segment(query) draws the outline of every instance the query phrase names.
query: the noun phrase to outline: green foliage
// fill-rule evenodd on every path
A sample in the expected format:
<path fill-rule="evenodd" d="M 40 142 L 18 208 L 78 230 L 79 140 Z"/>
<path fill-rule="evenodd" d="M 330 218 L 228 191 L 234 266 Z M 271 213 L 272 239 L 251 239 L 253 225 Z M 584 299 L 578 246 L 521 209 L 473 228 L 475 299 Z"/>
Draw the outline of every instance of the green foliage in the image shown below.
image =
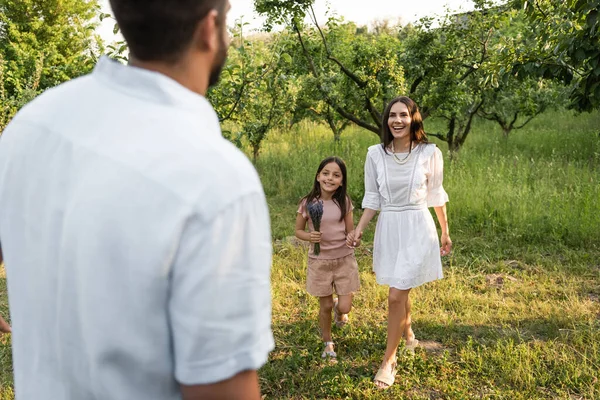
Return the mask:
<path fill-rule="evenodd" d="M 267 193 L 275 242 L 273 268 L 273 326 L 277 345 L 268 362 L 259 372 L 262 389 L 267 398 L 322 399 L 357 398 L 388 399 L 474 398 L 515 399 L 599 398 L 600 384 L 596 377 L 600 359 L 598 337 L 600 236 L 598 232 L 600 197 L 600 162 L 599 113 L 578 116 L 563 110 L 545 113 L 505 141 L 498 125 L 487 121 L 475 120 L 472 136 L 452 163 L 446 156 L 445 187 L 451 197 L 448 209 L 455 252 L 444 263 L 444 280 L 413 290 L 413 325 L 418 338 L 429 341 L 414 357 L 400 351 L 397 384 L 387 392 L 377 391 L 371 383 L 385 350 L 387 288 L 377 285 L 371 270 L 374 223 L 366 233 L 366 242 L 357 251 L 362 288 L 355 297 L 350 326 L 333 332 L 339 363 L 327 364 L 319 359 L 322 346 L 317 329 L 318 301 L 305 293 L 306 249 L 293 245 L 294 219 L 298 199 L 310 189 L 316 166 L 323 157 L 335 154 L 344 158 L 348 166 L 350 195 L 356 207 L 362 199 L 363 165 L 367 147 L 378 140 L 363 130 L 350 129 L 337 144 L 329 142 L 326 127 L 303 122 L 292 131 L 269 136 L 257 166 Z M 445 121 L 434 118 L 426 120 L 426 129 L 436 129 Z"/>
<path fill-rule="evenodd" d="M 503 140 L 503 131 L 493 122 L 478 119 L 474 121 L 473 135 L 460 152 L 451 162 L 446 151 L 445 185 L 450 197 L 449 209 L 451 233 L 485 243 L 500 241 L 508 246 L 523 247 L 544 247 L 549 243 L 593 249 L 600 247 L 600 213 L 592 211 L 600 206 L 600 138 L 598 130 L 600 119 L 599 113 L 579 115 L 563 110 L 552 110 L 535 119 L 522 129 L 513 133 L 510 141 Z M 321 159 L 331 155 L 338 155 L 346 161 L 348 169 L 348 191 L 355 205 L 359 205 L 363 195 L 363 167 L 367 147 L 380 142 L 377 137 L 357 129 L 349 129 L 337 144 L 326 140 L 327 134 L 326 127 L 303 122 L 290 131 L 283 131 L 269 137 L 257 166 L 274 212 L 285 211 L 290 219 L 282 225 L 280 216 L 272 218 L 274 238 L 281 239 L 294 234 L 293 218 L 297 201 L 308 192 L 317 166 Z M 430 118 L 425 121 L 425 130 L 439 130 L 446 122 L 441 118 Z"/>
<path fill-rule="evenodd" d="M 573 84 L 570 98 L 572 107 L 580 111 L 587 111 L 600 108 L 600 0 L 515 0 L 511 3 L 516 7 L 525 10 L 530 20 L 532 32 L 536 33 L 536 45 L 523 50 L 516 70 L 525 74 L 560 78 Z"/>
<path fill-rule="evenodd" d="M 403 63 L 406 69 L 406 78 L 410 85 L 410 95 L 421 105 L 425 116 L 440 117 L 447 121 L 446 133 L 429 133 L 447 142 L 450 150 L 454 153 L 462 147 L 472 128 L 473 117 L 479 112 L 483 115 L 494 114 L 503 117 L 509 113 L 508 126 L 515 112 L 530 115 L 531 111 L 525 108 L 538 96 L 535 85 L 523 82 L 509 73 L 512 63 L 512 50 L 519 45 L 519 36 L 528 31 L 517 14 L 501 7 L 496 7 L 485 1 L 480 1 L 473 12 L 445 16 L 438 21 L 428 18 L 422 19 L 419 24 L 403 29 L 400 34 L 404 38 Z M 515 90 L 520 93 L 520 98 L 515 98 Z M 540 104 L 538 109 L 543 110 L 545 105 Z"/>
<path fill-rule="evenodd" d="M 370 224 L 363 245 L 356 250 L 362 287 L 355 297 L 348 327 L 332 331 L 339 362 L 332 365 L 321 360 L 322 343 L 318 335 L 318 301 L 305 292 L 307 249 L 292 242 L 298 199 L 310 190 L 317 164 L 325 156 L 340 155 L 348 165 L 349 193 L 355 205 L 355 221 L 359 219 L 363 187 L 363 165 L 367 148 L 379 140 L 366 130 L 349 129 L 336 144 L 330 140 L 329 128 L 305 121 L 265 138 L 257 166 L 269 203 L 274 241 L 272 275 L 273 325 L 276 347 L 259 373 L 260 386 L 267 399 L 472 399 L 600 399 L 600 383 L 597 378 L 600 361 L 600 286 L 600 231 L 600 184 L 600 113 L 578 115 L 562 110 L 544 113 L 505 141 L 498 125 L 489 121 L 475 120 L 471 138 L 452 162 L 446 157 L 444 185 L 450 196 L 448 211 L 454 251 L 444 262 L 444 279 L 412 290 L 413 328 L 424 345 L 412 356 L 400 350 L 396 385 L 386 392 L 376 390 L 371 382 L 385 351 L 387 288 L 377 285 L 371 269 L 374 222 Z M 13 400 L 10 336 L 0 338 L 0 399 Z M 8 317 L 5 280 L 0 266 L 0 313 Z M 432 117 L 426 121 L 426 128 L 437 129 L 445 122 Z M 251 147 L 243 147 L 251 155 Z"/>
<path fill-rule="evenodd" d="M 256 11 L 260 14 L 266 15 L 265 28 L 270 31 L 276 25 L 284 25 L 290 23 L 290 21 L 295 20 L 298 22 L 303 20 L 310 7 L 314 4 L 314 0 L 255 0 L 254 2 Z"/>
<path fill-rule="evenodd" d="M 521 47 L 537 40 L 523 13 L 504 6 L 499 7 L 486 0 L 477 1 L 475 10 L 467 13 L 444 16 L 436 20 L 429 18 L 422 19 L 418 24 L 403 27 L 386 24 L 370 32 L 332 16 L 322 28 L 318 23 L 311 2 L 257 1 L 254 2 L 258 11 L 267 16 L 267 28 L 276 23 L 287 25 L 290 35 L 297 39 L 291 51 L 298 91 L 293 124 L 305 118 L 317 121 L 326 121 L 338 141 L 341 131 L 351 123 L 379 134 L 381 126 L 381 112 L 388 100 L 400 94 L 407 94 L 415 99 L 420 106 L 424 117 L 437 117 L 447 121 L 443 132 L 431 131 L 427 133 L 448 143 L 448 148 L 454 153 L 463 146 L 471 130 L 474 117 L 478 114 L 497 121 L 508 135 L 511 130 L 522 126 L 556 102 L 561 88 L 550 80 L 520 76 L 513 72 L 515 63 L 519 63 Z M 305 25 L 307 19 L 312 23 Z"/>
<path fill-rule="evenodd" d="M 286 35 L 282 34 L 271 37 L 272 40 L 245 39 L 242 33 L 243 25 L 239 24 L 234 32 L 234 40 L 229 50 L 228 61 L 222 73 L 219 84 L 209 91 L 208 96 L 214 106 L 222 122 L 229 121 L 224 135 L 240 146 L 243 137 L 251 146 L 254 161 L 258 160 L 261 144 L 270 130 L 285 121 L 293 101 L 293 85 L 290 79 L 289 66 L 292 60 L 286 49 Z"/>
<path fill-rule="evenodd" d="M 556 109 L 562 106 L 561 100 L 567 95 L 565 87 L 548 80 L 531 78 L 518 80 L 508 73 L 502 84 L 495 89 L 484 91 L 484 103 L 478 113 L 483 117 L 497 122 L 503 130 L 504 136 L 508 137 L 512 129 L 521 129 L 537 116 L 548 109 Z"/>
<path fill-rule="evenodd" d="M 309 74 L 311 78 L 303 79 L 302 93 L 315 95 L 310 108 L 315 115 L 324 117 L 333 131 L 335 139 L 339 138 L 338 119 L 330 114 L 333 109 L 342 118 L 378 134 L 381 126 L 381 111 L 385 103 L 404 89 L 403 71 L 398 62 L 398 40 L 386 30 L 375 34 L 360 31 L 353 23 L 347 23 L 335 18 L 330 18 L 324 27 L 319 26 L 311 1 L 293 3 L 284 0 L 264 1 L 256 0 L 255 4 L 257 11 L 267 16 L 267 29 L 274 23 L 284 23 L 297 40 L 294 59 L 299 63 L 298 75 Z M 303 21 L 308 17 L 312 21 L 312 25 L 306 27 Z M 300 100 L 308 99 L 309 95 L 301 95 Z M 300 103 L 304 108 L 308 105 Z"/>
<path fill-rule="evenodd" d="M 96 51 L 101 48 L 101 42 L 94 32 L 97 25 L 93 20 L 100 10 L 96 0 L 51 0 L 47 1 L 25 0 L 0 0 L 0 64 L 2 79 L 0 86 L 0 100 L 2 107 L 0 118 L 1 131 L 20 106 L 45 89 L 86 73 L 94 67 Z"/>

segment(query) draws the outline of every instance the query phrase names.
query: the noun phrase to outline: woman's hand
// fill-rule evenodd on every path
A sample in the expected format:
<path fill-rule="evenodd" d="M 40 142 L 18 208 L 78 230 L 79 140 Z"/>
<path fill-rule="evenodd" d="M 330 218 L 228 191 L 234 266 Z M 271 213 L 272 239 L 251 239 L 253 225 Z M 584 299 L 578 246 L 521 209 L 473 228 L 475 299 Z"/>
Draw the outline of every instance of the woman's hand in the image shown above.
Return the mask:
<path fill-rule="evenodd" d="M 440 240 L 441 244 L 440 252 L 441 256 L 449 255 L 452 249 L 452 242 L 448 234 L 443 233 L 441 236 Z"/>
<path fill-rule="evenodd" d="M 317 231 L 314 231 L 310 232 L 310 242 L 313 243 L 320 243 L 321 241 L 321 232 Z"/>

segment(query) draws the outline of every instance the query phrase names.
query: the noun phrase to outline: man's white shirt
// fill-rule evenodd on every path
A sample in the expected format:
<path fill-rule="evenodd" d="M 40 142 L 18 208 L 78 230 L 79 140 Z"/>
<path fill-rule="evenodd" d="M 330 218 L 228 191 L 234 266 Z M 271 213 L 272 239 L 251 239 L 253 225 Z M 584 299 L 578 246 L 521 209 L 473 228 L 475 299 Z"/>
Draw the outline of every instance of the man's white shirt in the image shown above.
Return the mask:
<path fill-rule="evenodd" d="M 161 74 L 121 64 L 102 58 L 92 74 L 64 84 L 41 95 L 18 113 L 0 138 L 0 238 L 6 266 L 13 331 L 13 361 L 17 399 L 180 399 L 179 384 L 205 384 L 224 380 L 244 370 L 262 367 L 272 347 L 270 284 L 271 242 L 268 210 L 259 179 L 248 158 L 221 136 L 218 118 L 207 100 Z"/>

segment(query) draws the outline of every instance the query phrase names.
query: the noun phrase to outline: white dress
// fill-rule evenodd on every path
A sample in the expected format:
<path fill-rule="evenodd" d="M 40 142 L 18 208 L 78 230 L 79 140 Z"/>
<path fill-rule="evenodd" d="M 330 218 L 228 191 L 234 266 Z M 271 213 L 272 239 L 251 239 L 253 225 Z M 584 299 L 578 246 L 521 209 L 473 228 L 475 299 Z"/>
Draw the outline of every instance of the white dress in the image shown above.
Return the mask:
<path fill-rule="evenodd" d="M 443 278 L 439 241 L 434 221 L 428 207 L 443 206 L 449 199 L 443 187 L 443 160 L 441 151 L 433 144 L 420 144 L 416 146 L 405 164 L 400 165 L 394 160 L 391 151 L 385 152 L 381 144 L 369 147 L 365 165 L 365 195 L 361 207 L 381 211 L 377 222 L 374 242 L 373 267 L 378 283 L 403 290 L 416 287 L 427 282 Z M 397 153 L 397 157 L 402 161 L 408 153 Z"/>

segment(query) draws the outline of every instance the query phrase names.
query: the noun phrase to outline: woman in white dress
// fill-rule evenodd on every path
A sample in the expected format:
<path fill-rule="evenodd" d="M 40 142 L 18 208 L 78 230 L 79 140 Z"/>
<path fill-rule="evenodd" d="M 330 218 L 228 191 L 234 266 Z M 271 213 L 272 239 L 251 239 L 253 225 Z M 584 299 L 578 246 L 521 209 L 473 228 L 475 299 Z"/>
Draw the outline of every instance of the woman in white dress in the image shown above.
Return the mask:
<path fill-rule="evenodd" d="M 443 177 L 443 160 L 441 152 L 434 144 L 429 144 L 423 129 L 422 117 L 415 102 L 407 97 L 399 97 L 388 103 L 383 116 L 382 143 L 369 147 L 365 165 L 365 194 L 362 205 L 364 212 L 354 232 L 348 235 L 348 246 L 355 246 L 359 244 L 363 231 L 379 210 L 380 212 L 375 231 L 373 259 L 373 268 L 379 284 L 389 285 L 387 343 L 383 361 L 375 379 L 375 384 L 381 388 L 387 388 L 394 383 L 396 372 L 396 354 L 400 341 L 404 337 L 407 349 L 414 350 L 418 343 L 411 328 L 409 292 L 412 288 L 443 277 L 440 255 L 450 254 L 452 243 L 449 235 L 446 208 L 448 197 L 442 185 Z M 441 230 L 441 238 L 438 242 L 436 225 L 427 207 L 434 207 Z"/>

